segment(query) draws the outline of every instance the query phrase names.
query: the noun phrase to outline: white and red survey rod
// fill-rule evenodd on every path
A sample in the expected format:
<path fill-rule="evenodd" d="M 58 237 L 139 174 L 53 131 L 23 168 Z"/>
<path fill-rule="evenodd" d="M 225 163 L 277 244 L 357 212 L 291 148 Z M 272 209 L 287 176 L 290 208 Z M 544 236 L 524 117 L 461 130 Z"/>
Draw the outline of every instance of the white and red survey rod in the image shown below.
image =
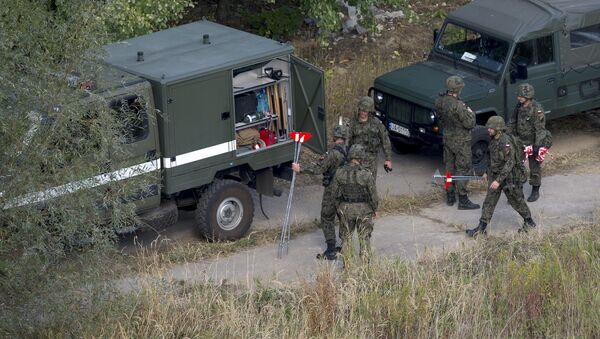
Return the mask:
<path fill-rule="evenodd" d="M 466 176 L 462 175 L 462 176 L 459 175 L 455 176 L 451 175 L 451 173 L 447 171 L 444 177 L 440 172 L 438 168 L 433 176 L 433 179 L 444 179 L 445 183 L 445 189 L 447 189 L 450 184 L 454 181 L 480 180 L 483 179 L 483 176 Z"/>

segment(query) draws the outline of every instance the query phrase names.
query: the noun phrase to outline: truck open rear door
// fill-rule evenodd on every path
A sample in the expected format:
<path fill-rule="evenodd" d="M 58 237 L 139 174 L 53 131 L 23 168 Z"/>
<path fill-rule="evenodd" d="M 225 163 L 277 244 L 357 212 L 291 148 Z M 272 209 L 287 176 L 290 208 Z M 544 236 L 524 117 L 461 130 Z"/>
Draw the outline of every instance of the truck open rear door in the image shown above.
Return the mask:
<path fill-rule="evenodd" d="M 324 153 L 327 149 L 327 142 L 325 105 L 324 82 L 324 74 L 322 70 L 293 56 L 292 55 L 291 60 L 292 65 L 291 69 L 294 115 L 294 125 L 296 131 L 310 132 L 313 137 L 304 144 L 316 153 Z"/>

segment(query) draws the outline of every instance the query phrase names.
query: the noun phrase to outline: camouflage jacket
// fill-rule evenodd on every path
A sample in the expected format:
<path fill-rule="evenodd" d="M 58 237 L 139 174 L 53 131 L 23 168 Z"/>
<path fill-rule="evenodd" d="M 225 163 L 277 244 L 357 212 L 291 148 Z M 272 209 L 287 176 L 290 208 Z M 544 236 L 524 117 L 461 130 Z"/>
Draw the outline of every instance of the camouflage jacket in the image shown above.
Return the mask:
<path fill-rule="evenodd" d="M 319 159 L 316 163 L 308 164 L 301 169 L 301 173 L 317 175 L 322 174 L 323 176 L 323 186 L 329 186 L 338 168 L 346 163 L 348 148 L 343 144 L 339 145 L 335 145 L 329 149 L 329 151 Z"/>
<path fill-rule="evenodd" d="M 378 199 L 377 190 L 374 177 L 370 171 L 362 166 L 357 164 L 350 163 L 338 169 L 331 185 L 333 196 L 336 200 L 336 207 L 342 202 L 357 203 L 367 203 L 371 208 L 374 213 L 377 209 L 379 204 Z"/>
<path fill-rule="evenodd" d="M 518 103 L 512 114 L 507 127 L 509 133 L 519 138 L 520 142 L 524 145 L 541 145 L 546 136 L 545 123 L 545 117 L 544 110 L 541 104 L 534 100 L 533 99 L 529 106 L 525 107 Z"/>
<path fill-rule="evenodd" d="M 510 135 L 506 133 L 502 133 L 498 136 L 493 138 L 492 139 L 489 145 L 490 161 L 490 165 L 488 169 L 488 173 L 491 180 L 495 180 L 502 184 L 503 182 L 512 183 L 522 183 L 524 176 L 524 169 L 523 164 L 521 161 L 521 151 L 515 144 L 514 138 Z"/>
<path fill-rule="evenodd" d="M 349 146 L 356 144 L 362 144 L 366 149 L 370 158 L 375 158 L 379 152 L 379 148 L 382 147 L 385 155 L 385 160 L 391 161 L 392 154 L 391 147 L 391 143 L 386 128 L 380 120 L 370 115 L 366 122 L 361 122 L 357 119 L 353 120 L 350 128 L 349 137 Z"/>
<path fill-rule="evenodd" d="M 471 130 L 476 126 L 475 114 L 466 104 L 456 97 L 446 94 L 445 94 L 436 99 L 435 106 L 437 114 L 440 120 L 443 131 L 444 144 L 456 145 L 460 146 L 471 141 Z"/>

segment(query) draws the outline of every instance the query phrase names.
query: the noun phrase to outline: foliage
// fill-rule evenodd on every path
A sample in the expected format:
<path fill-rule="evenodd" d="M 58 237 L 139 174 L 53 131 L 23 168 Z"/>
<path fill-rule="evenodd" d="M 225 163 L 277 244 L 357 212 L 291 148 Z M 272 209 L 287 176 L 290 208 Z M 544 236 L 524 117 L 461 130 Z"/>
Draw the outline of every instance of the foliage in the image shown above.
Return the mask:
<path fill-rule="evenodd" d="M 346 19 L 339 1 L 337 0 L 301 0 L 301 8 L 305 15 L 314 19 L 318 28 L 319 28 L 323 37 L 327 37 L 331 34 L 339 30 L 342 22 Z M 375 29 L 375 21 L 370 9 L 373 6 L 382 6 L 396 8 L 406 8 L 410 6 L 408 0 L 350 0 L 346 2 L 351 6 L 356 6 L 358 13 L 358 22 L 364 27 L 372 31 Z"/>
<path fill-rule="evenodd" d="M 299 27 L 302 20 L 301 12 L 296 8 L 285 6 L 283 7 L 279 7 L 269 10 L 264 10 L 257 13 L 250 11 L 246 11 L 242 14 L 249 20 L 249 26 L 258 34 L 269 38 L 278 39 L 288 39 L 295 34 Z"/>
<path fill-rule="evenodd" d="M 27 283 L 35 283 L 49 266 L 69 252 L 85 243 L 92 243 L 99 249 L 110 242 L 114 234 L 112 227 L 130 225 L 133 207 L 125 204 L 122 197 L 130 195 L 142 181 L 112 182 L 94 189 L 80 189 L 99 181 L 88 179 L 111 170 L 111 163 L 115 166 L 128 155 L 123 145 L 123 124 L 117 122 L 104 97 L 112 95 L 101 80 L 106 71 L 98 62 L 99 46 L 107 40 L 103 22 L 97 18 L 102 8 L 94 0 L 72 0 L 56 1 L 55 10 L 50 10 L 42 1 L 13 0 L 0 7 L 0 132 L 0 278 L 0 291 L 27 291 Z M 8 303 L 3 292 L 0 304 Z M 97 89 L 90 90 L 83 88 L 93 84 Z M 66 190 L 75 191 L 70 194 L 61 194 Z M 12 301 L 18 300 L 18 295 L 13 295 Z M 15 288 L 12 283 L 18 284 L 22 288 Z"/>
<path fill-rule="evenodd" d="M 150 33 L 159 30 L 167 28 L 172 24 L 183 18 L 183 15 L 186 10 L 194 6 L 194 0 L 106 0 L 106 5 L 102 10 L 101 15 L 110 30 L 114 35 L 116 39 L 120 40 Z"/>

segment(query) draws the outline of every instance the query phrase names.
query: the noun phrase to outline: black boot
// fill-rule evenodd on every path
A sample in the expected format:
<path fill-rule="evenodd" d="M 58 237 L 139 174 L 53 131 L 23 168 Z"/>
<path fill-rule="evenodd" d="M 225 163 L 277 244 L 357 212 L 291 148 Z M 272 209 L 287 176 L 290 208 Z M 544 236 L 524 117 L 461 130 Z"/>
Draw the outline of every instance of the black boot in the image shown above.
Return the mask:
<path fill-rule="evenodd" d="M 536 227 L 536 225 L 532 218 L 530 217 L 524 219 L 524 223 L 522 227 L 518 230 L 518 233 L 526 233 L 531 229 Z"/>
<path fill-rule="evenodd" d="M 487 227 L 487 223 L 480 221 L 478 226 L 472 229 L 468 229 L 466 230 L 466 234 L 470 237 L 474 237 L 481 234 L 486 235 L 487 233 L 486 229 Z"/>
<path fill-rule="evenodd" d="M 459 195 L 459 200 L 458 209 L 461 210 L 479 209 L 480 207 L 481 206 L 470 201 L 467 195 Z"/>
<path fill-rule="evenodd" d="M 456 200 L 456 196 L 455 192 L 447 192 L 447 205 L 449 206 L 453 206 L 455 204 Z"/>
<path fill-rule="evenodd" d="M 328 241 L 327 244 L 327 249 L 322 254 L 318 254 L 317 257 L 319 259 L 335 260 L 337 257 L 337 250 L 335 245 L 336 245 L 335 241 Z"/>
<path fill-rule="evenodd" d="M 532 190 L 530 195 L 527 200 L 529 202 L 535 202 L 539 197 L 539 192 L 540 186 L 532 186 Z"/>

